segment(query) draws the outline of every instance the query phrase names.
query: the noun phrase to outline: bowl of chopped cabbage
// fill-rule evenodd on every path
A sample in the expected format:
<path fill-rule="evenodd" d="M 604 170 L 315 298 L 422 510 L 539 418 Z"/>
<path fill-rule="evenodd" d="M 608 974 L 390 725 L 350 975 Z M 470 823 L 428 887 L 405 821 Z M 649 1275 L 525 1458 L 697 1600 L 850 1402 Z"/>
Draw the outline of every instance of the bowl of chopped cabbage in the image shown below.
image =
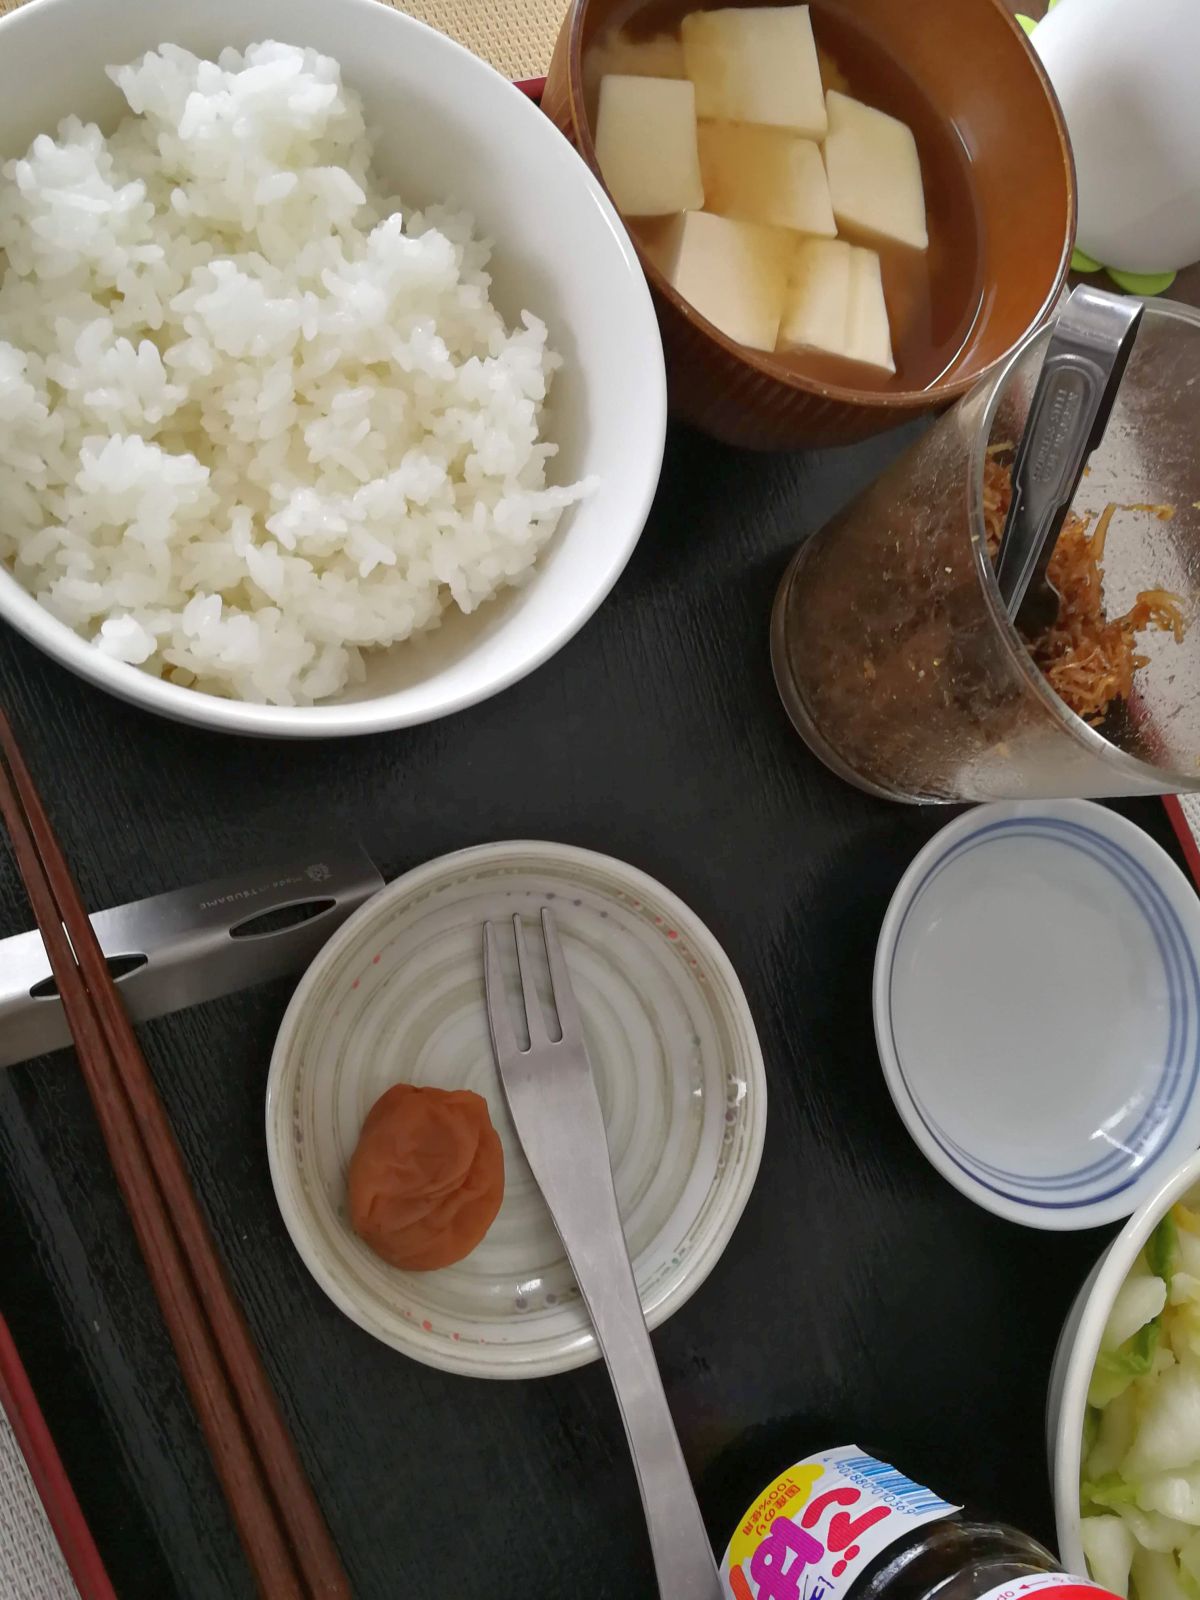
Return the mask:
<path fill-rule="evenodd" d="M 1130 1218 L 1085 1281 L 1067 1319 L 1053 1362 L 1047 1407 L 1047 1433 L 1060 1554 L 1064 1566 L 1131 1600 L 1200 1600 L 1200 1154 L 1195 1154 Z"/>

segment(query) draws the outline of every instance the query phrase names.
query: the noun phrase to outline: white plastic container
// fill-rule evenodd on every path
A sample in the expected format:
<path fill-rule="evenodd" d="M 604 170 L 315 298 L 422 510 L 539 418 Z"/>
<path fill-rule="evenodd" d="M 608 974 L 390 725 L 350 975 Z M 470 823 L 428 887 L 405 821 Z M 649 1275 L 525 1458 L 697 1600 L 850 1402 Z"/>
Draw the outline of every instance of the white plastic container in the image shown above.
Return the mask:
<path fill-rule="evenodd" d="M 1200 4 L 1195 0 L 1059 0 L 1031 36 L 1061 103 L 1073 146 L 1078 182 L 1078 247 L 1105 266 L 1133 273 L 1166 273 L 1200 259 Z"/>

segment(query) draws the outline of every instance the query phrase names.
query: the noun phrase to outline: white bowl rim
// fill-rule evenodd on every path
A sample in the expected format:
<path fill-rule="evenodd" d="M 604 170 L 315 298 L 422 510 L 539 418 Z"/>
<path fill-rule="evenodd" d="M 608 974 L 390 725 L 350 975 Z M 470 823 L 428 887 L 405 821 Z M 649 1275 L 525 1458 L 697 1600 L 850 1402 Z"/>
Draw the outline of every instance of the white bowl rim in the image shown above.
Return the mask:
<path fill-rule="evenodd" d="M 642 886 L 649 897 L 670 910 L 705 943 L 705 958 L 722 976 L 740 1017 L 747 1048 L 747 1070 L 754 1083 L 754 1116 L 749 1128 L 749 1150 L 737 1183 L 706 1252 L 692 1259 L 690 1268 L 680 1274 L 669 1293 L 646 1315 L 647 1325 L 652 1331 L 673 1315 L 700 1289 L 724 1254 L 756 1184 L 765 1144 L 769 1091 L 761 1040 L 742 982 L 728 953 L 706 921 L 670 887 L 622 858 L 565 842 L 527 838 L 494 840 L 450 851 L 414 866 L 380 888 L 341 925 L 315 955 L 299 981 L 282 1018 L 271 1053 L 264 1102 L 264 1123 L 272 1190 L 291 1243 L 316 1284 L 348 1318 L 377 1338 L 378 1334 L 364 1322 L 357 1302 L 328 1270 L 313 1246 L 308 1228 L 282 1196 L 285 1189 L 285 1160 L 275 1136 L 281 1081 L 315 989 L 331 962 L 358 938 L 360 929 L 443 873 L 451 863 L 483 862 L 515 852 L 534 852 L 564 864 L 592 861 L 614 866 L 628 883 Z M 581 1367 L 601 1358 L 594 1336 L 592 1342 L 570 1352 L 515 1363 L 498 1360 L 468 1370 L 444 1353 L 385 1342 L 402 1354 L 456 1375 L 503 1380 L 544 1377 Z"/>
<path fill-rule="evenodd" d="M 1067 1569 L 1085 1577 L 1087 1569 L 1079 1533 L 1079 1490 L 1082 1438 L 1088 1391 L 1104 1328 L 1114 1299 L 1146 1241 L 1168 1208 L 1200 1181 L 1200 1150 L 1186 1158 L 1128 1220 L 1109 1246 L 1084 1306 L 1064 1373 L 1061 1404 L 1055 1433 L 1056 1441 L 1052 1489 L 1060 1556 Z M 1065 1507 L 1072 1506 L 1070 1518 Z"/>
<path fill-rule="evenodd" d="M 888 906 L 877 943 L 872 988 L 873 1014 L 877 1047 L 888 1091 L 911 1137 L 936 1170 L 970 1200 L 1006 1220 L 1045 1231 L 1080 1231 L 1139 1214 L 1146 1195 L 1158 1192 L 1162 1170 L 1152 1160 L 1142 1178 L 1105 1198 L 1060 1211 L 1044 1210 L 996 1192 L 950 1162 L 912 1105 L 886 1020 L 889 1014 L 888 970 L 904 915 L 932 860 L 954 843 L 991 822 L 1024 816 L 1073 819 L 1126 842 L 1165 891 L 1169 885 L 1192 912 L 1189 936 L 1200 956 L 1200 910 L 1193 885 L 1157 841 L 1121 814 L 1086 799 L 995 801 L 975 806 L 939 830 L 916 856 L 900 880 Z"/>
<path fill-rule="evenodd" d="M 566 161 L 576 163 L 577 175 L 610 230 L 628 272 L 632 303 L 646 325 L 646 334 L 658 352 L 653 383 L 639 403 L 639 435 L 651 441 L 645 476 L 626 538 L 615 548 L 601 583 L 536 648 L 492 678 L 414 713 L 399 708 L 403 690 L 361 701 L 289 707 L 228 699 L 183 687 L 106 656 L 47 610 L 0 564 L 0 617 L 53 660 L 97 687 L 129 703 L 182 723 L 225 733 L 284 738 L 323 738 L 372 734 L 416 726 L 458 712 L 498 694 L 542 666 L 580 631 L 607 597 L 623 571 L 641 535 L 658 487 L 666 441 L 667 390 L 661 338 L 648 284 L 629 236 L 603 186 L 571 145 L 526 93 L 457 41 L 404 12 L 374 0 L 339 0 L 340 5 L 372 15 L 381 10 L 393 18 L 398 29 L 416 29 L 466 68 L 498 82 L 511 96 L 515 114 L 541 122 Z M 25 4 L 0 16 L 0 42 L 41 13 L 71 9 L 72 0 L 25 0 Z"/>

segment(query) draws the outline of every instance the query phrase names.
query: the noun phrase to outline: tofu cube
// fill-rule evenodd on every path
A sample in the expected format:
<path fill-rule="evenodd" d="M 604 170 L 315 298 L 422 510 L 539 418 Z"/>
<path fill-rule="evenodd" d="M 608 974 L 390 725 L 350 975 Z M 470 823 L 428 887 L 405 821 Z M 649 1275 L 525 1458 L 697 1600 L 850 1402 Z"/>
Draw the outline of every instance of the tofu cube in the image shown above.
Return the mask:
<path fill-rule="evenodd" d="M 688 81 L 625 75 L 607 75 L 601 80 L 595 142 L 597 158 L 603 178 L 620 213 L 631 217 L 664 215 L 702 207 L 704 200 L 698 154 L 694 88 Z"/>
<path fill-rule="evenodd" d="M 873 250 L 851 246 L 849 297 L 845 352 L 848 359 L 883 369 L 890 373 L 895 373 L 888 314 L 884 294 L 879 256 Z"/>
<path fill-rule="evenodd" d="M 607 74 L 645 76 L 669 79 L 682 79 L 686 76 L 681 42 L 675 36 L 664 34 L 635 39 L 620 30 L 608 33 L 584 58 L 593 82 Z"/>
<path fill-rule="evenodd" d="M 754 223 L 733 220 L 700 211 L 689 211 L 675 221 L 671 236 L 656 255 L 669 282 L 690 305 L 729 338 L 752 349 L 771 351 L 775 348 L 796 238 L 786 231 Z"/>
<path fill-rule="evenodd" d="M 779 348 L 811 349 L 890 372 L 895 371 L 878 254 L 842 240 L 805 239 L 796 247 L 779 334 Z"/>
<path fill-rule="evenodd" d="M 753 124 L 702 121 L 698 125 L 699 155 L 706 210 L 731 218 L 764 223 L 811 235 L 835 237 L 836 231 L 825 171 L 818 145 L 789 130 Z"/>
<path fill-rule="evenodd" d="M 686 73 L 696 88 L 697 115 L 704 119 L 753 123 L 788 128 L 810 139 L 820 140 L 826 132 L 827 117 L 808 5 L 723 9 L 693 13 L 682 18 L 681 33 Z"/>
<path fill-rule="evenodd" d="M 841 240 L 804 239 L 795 250 L 779 335 L 779 347 L 814 349 L 838 356 L 843 354 L 848 323 L 851 273 L 851 246 Z"/>
<path fill-rule="evenodd" d="M 831 89 L 827 96 L 828 130 L 824 150 L 833 213 L 842 233 L 870 242 L 889 241 L 923 251 L 929 246 L 919 154 L 911 130 L 901 121 Z"/>

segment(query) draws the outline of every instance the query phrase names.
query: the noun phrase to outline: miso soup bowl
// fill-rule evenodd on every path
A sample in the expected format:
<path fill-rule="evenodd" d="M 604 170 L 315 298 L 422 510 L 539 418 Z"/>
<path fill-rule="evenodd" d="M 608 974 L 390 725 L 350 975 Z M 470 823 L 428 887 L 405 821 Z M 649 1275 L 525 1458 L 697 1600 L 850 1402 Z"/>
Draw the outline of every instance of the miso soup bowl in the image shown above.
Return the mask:
<path fill-rule="evenodd" d="M 981 235 L 983 291 L 979 321 L 967 352 L 926 388 L 877 391 L 846 387 L 805 377 L 770 355 L 749 350 L 728 338 L 681 299 L 643 249 L 638 251 L 656 303 L 667 361 L 669 396 L 674 414 L 727 443 L 765 449 L 850 442 L 885 430 L 953 401 L 1010 352 L 1026 333 L 1049 313 L 1064 283 L 1073 246 L 1076 212 L 1073 162 L 1064 120 L 1045 73 L 1003 0 L 924 0 L 914 6 L 892 0 L 810 0 L 818 44 L 823 15 L 843 18 L 888 53 L 948 125 L 969 158 L 969 173 Z M 627 0 L 574 0 L 557 41 L 541 105 L 600 176 L 585 94 L 584 62 L 592 43 L 638 12 Z M 653 0 L 654 31 L 670 31 L 688 12 L 713 6 L 714 0 Z"/>

